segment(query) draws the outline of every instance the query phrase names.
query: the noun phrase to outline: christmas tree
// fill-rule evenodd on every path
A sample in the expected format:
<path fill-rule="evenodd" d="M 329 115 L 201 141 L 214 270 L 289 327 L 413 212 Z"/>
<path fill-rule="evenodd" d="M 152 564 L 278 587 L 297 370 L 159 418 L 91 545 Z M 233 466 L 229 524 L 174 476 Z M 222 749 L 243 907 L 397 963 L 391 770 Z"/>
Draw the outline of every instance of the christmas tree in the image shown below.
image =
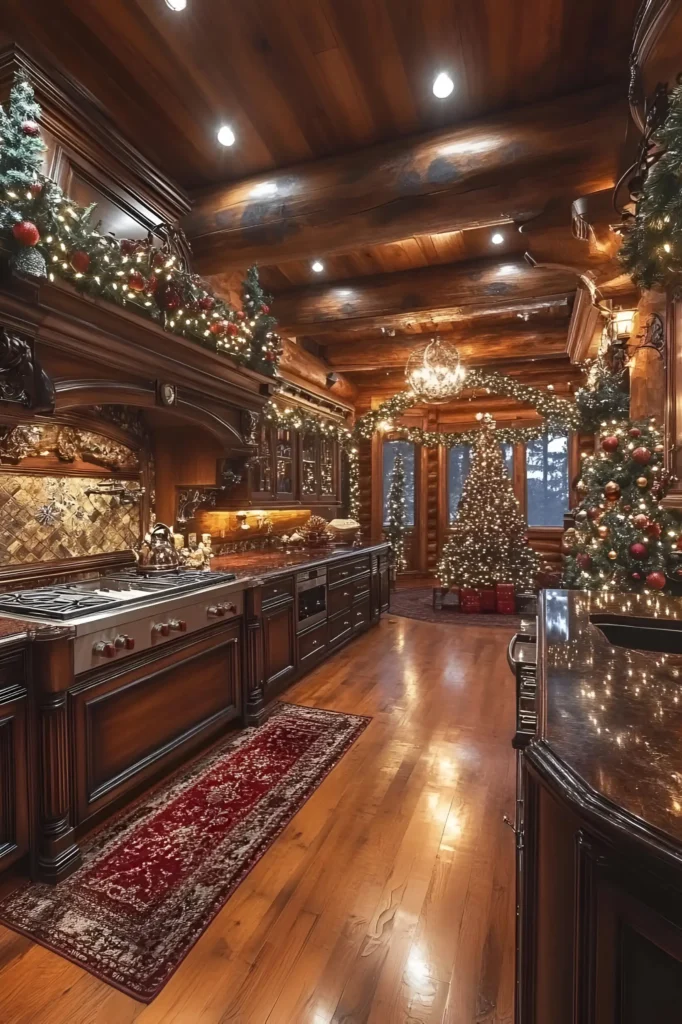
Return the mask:
<path fill-rule="evenodd" d="M 678 576 L 676 564 L 682 544 L 679 522 L 660 505 L 669 480 L 663 465 L 664 449 L 662 437 L 653 420 L 637 422 L 624 419 L 602 422 L 598 437 L 598 453 L 583 458 L 582 473 L 577 488 L 583 496 L 575 512 L 576 527 L 565 531 L 563 542 L 565 561 L 564 581 L 567 587 L 591 590 L 631 591 L 636 590 L 662 590 L 670 585 L 665 572 Z"/>
<path fill-rule="evenodd" d="M 444 547 L 438 567 L 438 577 L 444 587 L 492 587 L 497 583 L 514 583 L 518 589 L 533 588 L 539 567 L 539 556 L 527 543 L 526 527 L 506 469 L 493 418 L 487 413 L 482 420 L 481 431 L 474 445 L 470 467 L 449 541 Z"/>
<path fill-rule="evenodd" d="M 384 529 L 385 536 L 391 543 L 394 555 L 395 566 L 398 571 L 406 569 L 407 564 L 405 549 L 405 538 L 407 514 L 406 495 L 406 483 L 403 457 L 399 452 L 396 456 L 390 478 L 390 485 L 387 500 L 387 524 Z"/>

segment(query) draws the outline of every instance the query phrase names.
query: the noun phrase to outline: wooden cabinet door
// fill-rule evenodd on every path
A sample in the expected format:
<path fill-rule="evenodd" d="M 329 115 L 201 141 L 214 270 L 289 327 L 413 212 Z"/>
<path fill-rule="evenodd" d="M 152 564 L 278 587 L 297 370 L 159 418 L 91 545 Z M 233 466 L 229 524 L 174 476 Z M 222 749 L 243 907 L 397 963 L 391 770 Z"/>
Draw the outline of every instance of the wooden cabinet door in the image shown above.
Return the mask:
<path fill-rule="evenodd" d="M 295 635 L 294 602 L 292 601 L 269 609 L 263 613 L 264 680 L 266 688 L 281 682 L 294 673 L 295 667 Z"/>
<path fill-rule="evenodd" d="M 28 795 L 27 772 L 27 697 L 23 694 L 0 703 L 0 873 L 21 857 L 28 851 Z"/>

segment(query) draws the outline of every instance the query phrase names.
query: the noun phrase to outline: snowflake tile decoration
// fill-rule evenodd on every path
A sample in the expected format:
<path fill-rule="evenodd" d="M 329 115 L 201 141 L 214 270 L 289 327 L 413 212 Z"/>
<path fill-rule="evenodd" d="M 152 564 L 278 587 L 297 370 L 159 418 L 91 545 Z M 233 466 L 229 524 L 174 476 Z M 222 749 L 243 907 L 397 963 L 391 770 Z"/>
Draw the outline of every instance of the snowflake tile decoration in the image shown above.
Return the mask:
<path fill-rule="evenodd" d="M 40 506 L 35 510 L 35 518 L 37 522 L 44 526 L 53 526 L 62 519 L 63 511 L 55 501 L 51 501 Z"/>

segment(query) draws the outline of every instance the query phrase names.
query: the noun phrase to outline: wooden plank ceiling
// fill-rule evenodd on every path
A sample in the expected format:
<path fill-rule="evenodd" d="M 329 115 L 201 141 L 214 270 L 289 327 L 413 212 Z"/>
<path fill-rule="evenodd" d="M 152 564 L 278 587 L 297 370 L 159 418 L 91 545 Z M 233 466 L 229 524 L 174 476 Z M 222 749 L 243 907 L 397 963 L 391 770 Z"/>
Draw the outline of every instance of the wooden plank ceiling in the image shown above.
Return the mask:
<path fill-rule="evenodd" d="M 567 386 L 577 377 L 565 354 L 568 325 L 579 275 L 587 273 L 606 296 L 616 299 L 629 288 L 614 260 L 617 238 L 608 231 L 608 212 L 598 232 L 579 242 L 572 232 L 571 203 L 585 194 L 609 193 L 626 160 L 628 54 L 638 0 L 204 0 L 187 0 L 186 11 L 174 13 L 163 0 L 31 0 L 3 0 L 0 39 L 16 41 L 38 59 L 54 65 L 85 87 L 135 145 L 194 195 L 196 205 L 185 225 L 200 269 L 228 294 L 247 263 L 256 257 L 285 332 L 359 385 L 362 405 L 401 387 L 403 365 L 411 349 L 436 330 L 455 339 L 467 364 L 502 367 L 521 376 Z M 456 84 L 451 97 L 439 101 L 430 90 L 434 76 L 446 68 Z M 229 122 L 238 141 L 227 150 L 216 143 L 216 129 Z M 324 262 L 322 274 L 311 270 L 314 259 Z M 540 265 L 531 269 L 524 252 Z"/>

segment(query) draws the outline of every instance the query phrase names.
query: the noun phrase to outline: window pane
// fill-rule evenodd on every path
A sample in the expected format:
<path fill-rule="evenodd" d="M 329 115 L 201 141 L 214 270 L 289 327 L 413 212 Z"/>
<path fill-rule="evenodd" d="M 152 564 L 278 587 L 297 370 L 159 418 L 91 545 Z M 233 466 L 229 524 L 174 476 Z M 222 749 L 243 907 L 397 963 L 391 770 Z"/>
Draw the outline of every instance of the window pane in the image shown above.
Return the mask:
<path fill-rule="evenodd" d="M 569 506 L 568 457 L 568 439 L 564 436 L 551 437 L 546 436 L 526 444 L 527 499 L 528 515 L 528 525 L 532 527 L 562 527 L 564 514 Z"/>
<path fill-rule="evenodd" d="M 469 472 L 471 454 L 470 445 L 455 445 L 448 450 L 448 497 L 449 519 L 451 523 L 455 520 L 464 485 Z"/>
<path fill-rule="evenodd" d="M 513 478 L 513 445 L 510 443 L 503 443 L 499 446 L 501 447 L 503 459 L 509 476 Z"/>
<path fill-rule="evenodd" d="M 415 506 L 415 446 L 412 442 L 402 441 L 385 441 L 383 447 L 383 524 L 387 526 L 387 504 L 392 472 L 396 454 L 402 454 L 405 472 L 406 511 L 406 523 L 409 527 L 414 525 Z"/>

